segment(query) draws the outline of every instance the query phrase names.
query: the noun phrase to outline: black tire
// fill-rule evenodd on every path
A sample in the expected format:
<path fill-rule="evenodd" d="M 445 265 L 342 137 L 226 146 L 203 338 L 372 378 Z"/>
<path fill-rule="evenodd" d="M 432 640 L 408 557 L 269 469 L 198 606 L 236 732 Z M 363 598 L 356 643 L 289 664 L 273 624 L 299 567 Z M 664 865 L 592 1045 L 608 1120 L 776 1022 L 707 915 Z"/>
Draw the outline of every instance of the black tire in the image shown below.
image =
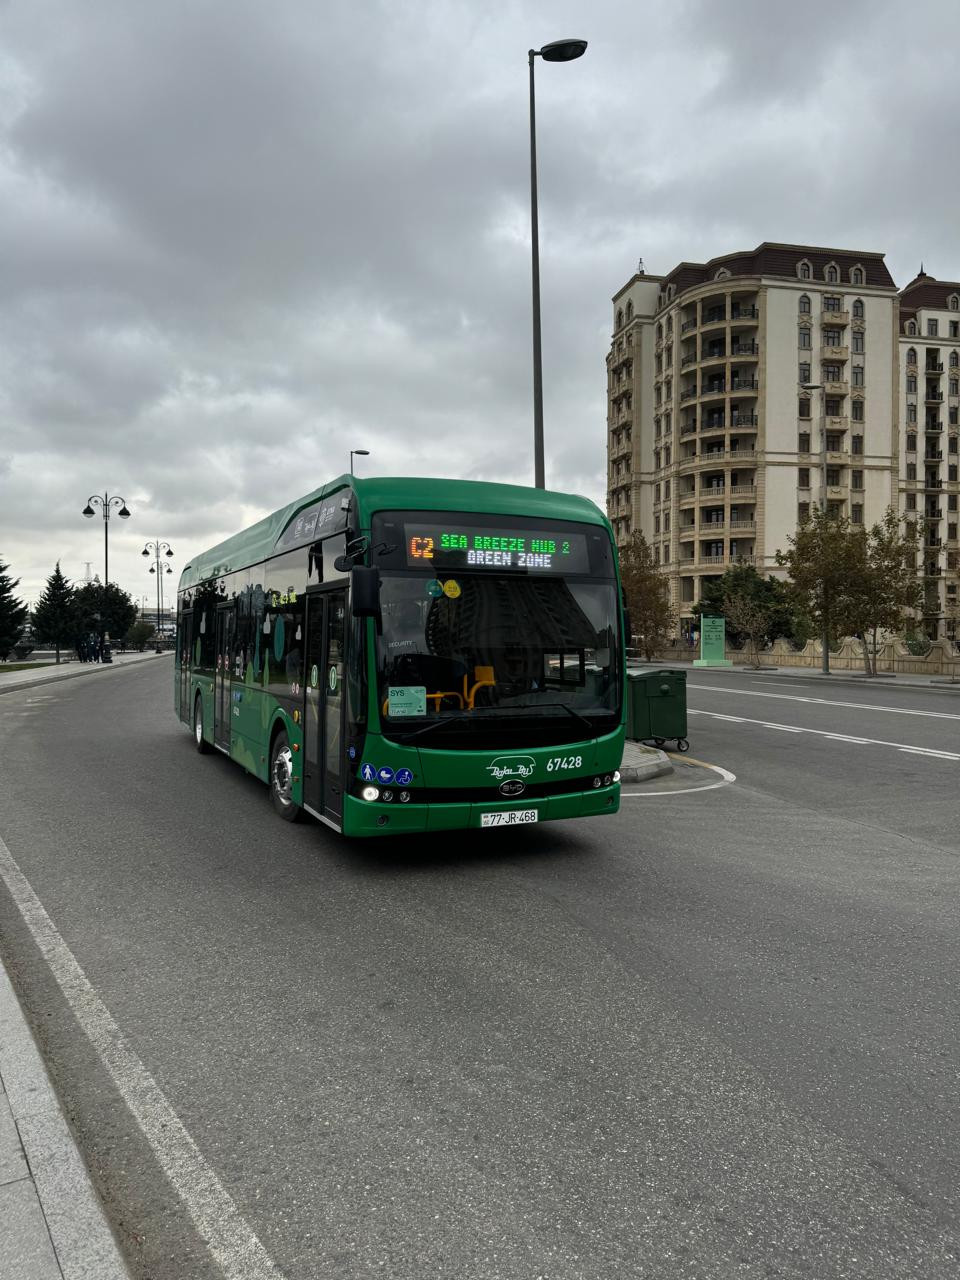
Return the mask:
<path fill-rule="evenodd" d="M 665 738 L 654 738 L 653 740 L 655 747 L 662 748 L 665 744 Z"/>
<path fill-rule="evenodd" d="M 269 782 L 272 804 L 278 815 L 286 821 L 297 822 L 302 816 L 302 809 L 292 801 L 293 756 L 285 730 L 276 735 L 271 749 Z"/>
<path fill-rule="evenodd" d="M 689 751 L 689 742 L 685 738 L 677 739 L 677 750 L 682 753 Z"/>
<path fill-rule="evenodd" d="M 210 747 L 204 736 L 202 696 L 198 693 L 195 699 L 193 725 L 194 741 L 197 752 L 201 754 L 209 753 Z"/>

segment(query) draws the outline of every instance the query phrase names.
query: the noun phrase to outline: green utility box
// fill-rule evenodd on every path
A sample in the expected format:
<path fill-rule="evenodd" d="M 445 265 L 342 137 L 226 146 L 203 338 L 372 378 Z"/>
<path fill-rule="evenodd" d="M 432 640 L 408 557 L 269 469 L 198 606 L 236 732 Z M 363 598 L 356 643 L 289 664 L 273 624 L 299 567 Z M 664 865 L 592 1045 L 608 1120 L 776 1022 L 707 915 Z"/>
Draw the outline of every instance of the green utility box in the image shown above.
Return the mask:
<path fill-rule="evenodd" d="M 662 746 L 667 739 L 676 739 L 678 751 L 688 750 L 687 733 L 686 673 L 682 670 L 666 669 L 656 671 L 628 672 L 627 738 L 639 741 L 652 739 L 657 746 Z"/>

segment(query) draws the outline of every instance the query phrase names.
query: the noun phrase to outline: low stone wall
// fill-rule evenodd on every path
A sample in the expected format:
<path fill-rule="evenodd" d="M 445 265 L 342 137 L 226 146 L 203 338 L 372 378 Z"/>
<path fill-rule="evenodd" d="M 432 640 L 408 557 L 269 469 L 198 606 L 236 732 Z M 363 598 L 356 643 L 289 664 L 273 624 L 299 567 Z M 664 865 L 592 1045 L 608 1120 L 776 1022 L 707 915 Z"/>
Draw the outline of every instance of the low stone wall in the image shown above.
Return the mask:
<path fill-rule="evenodd" d="M 960 656 L 951 642 L 944 640 L 933 641 L 926 656 L 915 656 L 899 638 L 877 645 L 877 671 L 887 673 L 960 678 Z M 821 669 L 822 646 L 819 640 L 809 640 L 802 650 L 798 650 L 782 637 L 760 653 L 761 664 L 773 666 Z M 864 660 L 861 642 L 847 637 L 837 650 L 830 650 L 830 670 L 864 672 Z M 663 649 L 655 660 L 664 665 L 691 663 L 698 655 L 698 648 L 682 645 Z M 747 649 L 739 649 L 727 644 L 725 657 L 737 666 L 751 661 Z M 639 650 L 633 650 L 639 657 Z"/>

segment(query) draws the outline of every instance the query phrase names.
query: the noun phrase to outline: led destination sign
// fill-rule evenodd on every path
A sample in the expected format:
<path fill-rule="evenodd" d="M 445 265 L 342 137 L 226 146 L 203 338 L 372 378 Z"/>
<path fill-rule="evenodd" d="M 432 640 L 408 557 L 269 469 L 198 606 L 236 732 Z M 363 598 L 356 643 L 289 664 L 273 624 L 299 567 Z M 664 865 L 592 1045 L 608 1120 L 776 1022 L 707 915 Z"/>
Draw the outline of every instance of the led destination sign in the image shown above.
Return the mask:
<path fill-rule="evenodd" d="M 537 530 L 455 525 L 425 525 L 404 523 L 404 534 L 407 567 L 412 568 L 502 568 L 578 574 L 589 572 L 589 557 L 586 535 L 577 533 Z"/>

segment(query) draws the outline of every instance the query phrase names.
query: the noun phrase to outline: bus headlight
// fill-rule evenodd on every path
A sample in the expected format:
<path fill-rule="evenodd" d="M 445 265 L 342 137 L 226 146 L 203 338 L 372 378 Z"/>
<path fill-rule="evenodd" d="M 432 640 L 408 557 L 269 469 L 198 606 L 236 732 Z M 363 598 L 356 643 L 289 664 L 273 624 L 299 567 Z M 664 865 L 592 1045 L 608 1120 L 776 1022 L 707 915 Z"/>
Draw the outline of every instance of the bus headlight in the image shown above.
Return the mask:
<path fill-rule="evenodd" d="M 393 790 L 387 789 L 382 792 L 381 796 L 381 800 L 388 803 L 393 801 L 394 795 Z"/>
<path fill-rule="evenodd" d="M 409 802 L 411 797 L 410 792 L 403 790 L 399 793 L 400 803 L 404 804 Z"/>
<path fill-rule="evenodd" d="M 614 783 L 620 783 L 621 777 L 619 770 L 616 770 L 613 775 L 613 779 Z"/>
<path fill-rule="evenodd" d="M 365 786 L 361 793 L 363 799 L 368 802 L 373 802 L 379 799 L 380 794 L 378 788 L 371 786 Z"/>

